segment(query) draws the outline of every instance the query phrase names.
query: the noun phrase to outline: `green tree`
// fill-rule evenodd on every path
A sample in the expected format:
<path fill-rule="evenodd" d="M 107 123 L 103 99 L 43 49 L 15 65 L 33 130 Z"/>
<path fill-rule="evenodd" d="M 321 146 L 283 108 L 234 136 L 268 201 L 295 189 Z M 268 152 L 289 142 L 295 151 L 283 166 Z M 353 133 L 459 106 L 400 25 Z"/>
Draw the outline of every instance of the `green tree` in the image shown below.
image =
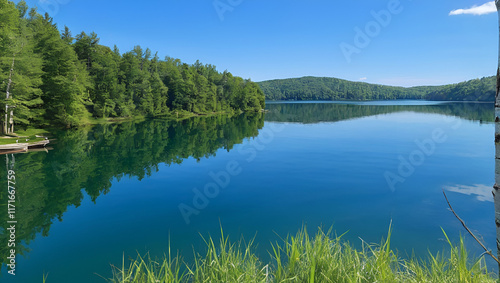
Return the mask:
<path fill-rule="evenodd" d="M 89 114 L 86 108 L 86 104 L 89 100 L 87 89 L 90 87 L 90 81 L 84 65 L 79 62 L 76 54 L 72 47 L 61 38 L 56 26 L 47 14 L 43 17 L 35 13 L 33 17 L 36 45 L 35 51 L 42 56 L 44 62 L 42 79 L 43 83 L 41 88 L 43 92 L 42 98 L 45 104 L 46 112 L 46 119 L 67 127 L 76 126 L 84 123 L 88 120 Z"/>
<path fill-rule="evenodd" d="M 24 128 L 32 124 L 40 123 L 44 113 L 42 95 L 42 91 L 40 87 L 42 84 L 42 59 L 40 55 L 35 52 L 34 27 L 32 20 L 26 17 L 26 13 L 28 8 L 25 2 L 21 1 L 16 6 L 19 12 L 19 22 L 18 33 L 16 37 L 17 45 L 19 48 L 16 57 L 16 62 L 12 78 L 12 87 L 11 89 L 12 101 L 8 103 L 16 107 L 14 110 L 14 123 Z"/>

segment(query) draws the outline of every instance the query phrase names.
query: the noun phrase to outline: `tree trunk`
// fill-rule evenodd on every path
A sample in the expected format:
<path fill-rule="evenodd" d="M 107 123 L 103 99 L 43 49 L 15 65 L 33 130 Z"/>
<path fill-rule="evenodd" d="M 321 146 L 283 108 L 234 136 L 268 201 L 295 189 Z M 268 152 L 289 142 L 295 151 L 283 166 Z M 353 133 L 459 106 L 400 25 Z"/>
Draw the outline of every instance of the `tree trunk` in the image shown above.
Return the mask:
<path fill-rule="evenodd" d="M 5 117 L 4 126 L 3 128 L 4 134 L 13 133 L 14 125 L 13 118 L 14 120 L 14 115 L 12 110 L 11 109 L 10 116 L 9 118 L 8 108 L 10 108 L 11 107 L 7 104 L 9 99 L 11 98 L 10 94 L 10 90 L 12 82 L 12 77 L 14 70 L 16 55 L 23 51 L 24 45 L 24 43 L 22 43 L 19 51 L 14 53 L 11 66 L 8 80 L 7 84 L 6 93 Z"/>
<path fill-rule="evenodd" d="M 8 134 L 10 126 L 9 125 L 8 108 L 7 101 L 9 100 L 10 96 L 10 90 L 12 82 L 12 75 L 14 70 L 15 60 L 15 54 L 14 54 L 11 67 L 10 70 L 9 77 L 7 82 L 6 95 L 5 115 L 4 128 L 4 134 Z"/>
<path fill-rule="evenodd" d="M 498 64 L 497 71 L 497 82 L 495 104 L 495 183 L 493 193 L 494 197 L 495 213 L 495 221 L 497 233 L 497 254 L 500 258 L 500 94 L 500 46 L 499 44 Z M 499 13 L 499 39 L 500 37 L 500 0 L 495 0 L 496 6 Z M 500 272 L 500 263 L 499 265 L 499 274 Z"/>
<path fill-rule="evenodd" d="M 9 129 L 9 133 L 13 134 L 14 132 L 14 115 L 13 110 L 10 111 L 9 126 L 10 124 Z"/>

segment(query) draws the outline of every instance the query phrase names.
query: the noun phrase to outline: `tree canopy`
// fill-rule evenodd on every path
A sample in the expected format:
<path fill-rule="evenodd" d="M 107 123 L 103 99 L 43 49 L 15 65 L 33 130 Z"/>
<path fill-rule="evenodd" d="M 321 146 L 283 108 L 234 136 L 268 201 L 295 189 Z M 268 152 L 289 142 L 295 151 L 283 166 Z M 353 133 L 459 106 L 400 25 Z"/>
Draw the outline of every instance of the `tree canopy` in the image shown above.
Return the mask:
<path fill-rule="evenodd" d="M 15 107 L 14 123 L 19 127 L 38 126 L 59 126 L 72 127 L 88 123 L 91 118 L 157 117 L 190 113 L 203 114 L 216 112 L 259 111 L 265 107 L 264 95 L 257 84 L 250 80 L 234 76 L 229 71 L 219 72 L 214 65 L 203 64 L 198 61 L 191 65 L 182 62 L 178 59 L 167 57 L 163 60 L 149 49 L 136 46 L 131 51 L 121 54 L 116 46 L 112 48 L 100 44 L 100 39 L 95 32 L 88 33 L 82 32 L 74 36 L 67 26 L 60 31 L 49 15 L 39 15 L 35 9 L 30 9 L 23 0 L 16 5 L 12 1 L 0 0 L 0 94 L 9 91 L 11 98 L 1 94 L 0 107 Z"/>

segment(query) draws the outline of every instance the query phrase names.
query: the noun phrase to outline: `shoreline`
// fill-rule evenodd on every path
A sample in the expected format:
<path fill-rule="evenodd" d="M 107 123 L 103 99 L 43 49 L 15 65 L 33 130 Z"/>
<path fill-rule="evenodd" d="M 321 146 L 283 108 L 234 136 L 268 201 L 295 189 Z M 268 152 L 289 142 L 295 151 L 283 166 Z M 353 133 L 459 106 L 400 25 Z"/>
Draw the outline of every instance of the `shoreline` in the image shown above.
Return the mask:
<path fill-rule="evenodd" d="M 233 111 L 227 111 L 203 113 L 196 113 L 181 111 L 176 112 L 176 114 L 170 113 L 166 115 L 151 117 L 138 116 L 132 117 L 102 118 L 91 118 L 88 122 L 74 128 L 79 128 L 92 127 L 98 125 L 113 124 L 127 122 L 139 122 L 147 120 L 158 119 L 173 121 L 181 121 L 195 117 L 209 117 L 221 115 L 239 115 L 244 113 L 266 113 L 268 110 L 262 109 L 257 112 L 256 111 L 246 112 L 241 110 Z M 20 132 L 6 135 L 0 135 L 0 154 L 4 154 L 2 148 L 18 150 L 15 152 L 24 152 L 19 150 L 20 148 L 37 146 L 37 143 L 46 140 L 51 141 L 45 137 L 50 135 L 49 129 L 62 129 L 62 127 L 49 127 L 45 129 L 37 129 L 29 128 Z M 34 140 L 30 143 L 18 143 L 19 139 Z M 11 142 L 6 142 L 6 140 L 11 140 Z M 12 147 L 12 146 L 17 144 L 18 146 Z M 11 145 L 11 147 L 7 146 Z"/>

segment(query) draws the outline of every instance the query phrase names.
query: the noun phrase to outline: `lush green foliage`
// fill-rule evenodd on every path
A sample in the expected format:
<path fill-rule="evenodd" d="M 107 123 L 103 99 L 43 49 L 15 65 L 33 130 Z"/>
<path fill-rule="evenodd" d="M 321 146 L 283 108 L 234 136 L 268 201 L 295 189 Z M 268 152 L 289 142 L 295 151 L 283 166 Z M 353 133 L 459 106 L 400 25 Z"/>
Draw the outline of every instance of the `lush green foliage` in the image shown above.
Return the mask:
<path fill-rule="evenodd" d="M 442 86 L 422 86 L 409 88 L 388 86 L 348 81 L 335 78 L 307 77 L 299 78 L 258 82 L 264 92 L 267 99 L 272 100 L 382 100 L 405 99 L 418 99 L 452 101 L 493 101 L 495 93 L 495 78 L 491 77 L 473 80 L 457 84 Z"/>
<path fill-rule="evenodd" d="M 219 73 L 213 65 L 203 65 L 198 61 L 192 65 L 184 64 L 180 60 L 168 57 L 162 60 L 150 50 L 136 46 L 132 51 L 121 54 L 116 46 L 112 49 L 99 44 L 98 34 L 83 32 L 73 37 L 67 26 L 61 33 L 48 14 L 41 17 L 34 8 L 30 10 L 23 0 L 16 5 L 12 1 L 0 0 L 0 93 L 5 93 L 9 84 L 12 98 L 6 101 L 6 95 L 2 96 L 0 106 L 4 110 L 6 102 L 9 106 L 16 106 L 14 124 L 23 128 L 32 125 L 58 125 L 70 127 L 88 123 L 92 118 L 157 117 L 166 115 L 177 116 L 178 112 L 187 112 L 201 114 L 217 112 L 258 111 L 265 107 L 264 96 L 257 83 L 237 77 L 226 71 Z M 7 82 L 12 75 L 12 84 Z"/>
<path fill-rule="evenodd" d="M 282 243 L 277 243 L 271 252 L 273 259 L 271 263 L 266 264 L 260 261 L 253 251 L 252 242 L 244 245 L 242 240 L 235 244 L 230 243 L 228 239 L 222 236 L 217 246 L 211 237 L 207 241 L 207 253 L 197 254 L 194 264 L 187 264 L 183 273 L 182 260 L 179 256 L 172 258 L 170 251 L 168 257 L 160 261 L 140 257 L 127 266 L 123 262 L 121 268 L 115 268 L 113 277 L 109 282 L 121 283 L 150 282 L 289 282 L 434 282 L 496 282 L 493 275 L 489 274 L 485 266 L 484 258 L 474 259 L 469 257 L 462 239 L 458 245 L 454 245 L 448 240 L 450 247 L 447 255 L 442 254 L 430 255 L 428 262 L 417 259 L 401 259 L 390 247 L 391 230 L 387 238 L 379 245 L 364 243 L 362 250 L 358 251 L 340 237 L 319 230 L 315 237 L 310 237 L 304 228 L 294 236 L 290 236 Z"/>
<path fill-rule="evenodd" d="M 416 88 L 415 91 L 409 92 L 404 87 L 394 87 L 349 81 L 334 78 L 316 77 L 304 77 L 300 78 L 266 81 L 259 83 L 267 98 L 271 100 L 376 100 L 399 99 L 421 99 L 425 93 L 424 89 Z"/>
<path fill-rule="evenodd" d="M 468 81 L 457 84 L 449 85 L 444 86 L 436 90 L 432 91 L 427 94 L 425 98 L 429 100 L 442 100 L 471 101 L 495 101 L 496 81 L 496 77 L 492 76 Z"/>

